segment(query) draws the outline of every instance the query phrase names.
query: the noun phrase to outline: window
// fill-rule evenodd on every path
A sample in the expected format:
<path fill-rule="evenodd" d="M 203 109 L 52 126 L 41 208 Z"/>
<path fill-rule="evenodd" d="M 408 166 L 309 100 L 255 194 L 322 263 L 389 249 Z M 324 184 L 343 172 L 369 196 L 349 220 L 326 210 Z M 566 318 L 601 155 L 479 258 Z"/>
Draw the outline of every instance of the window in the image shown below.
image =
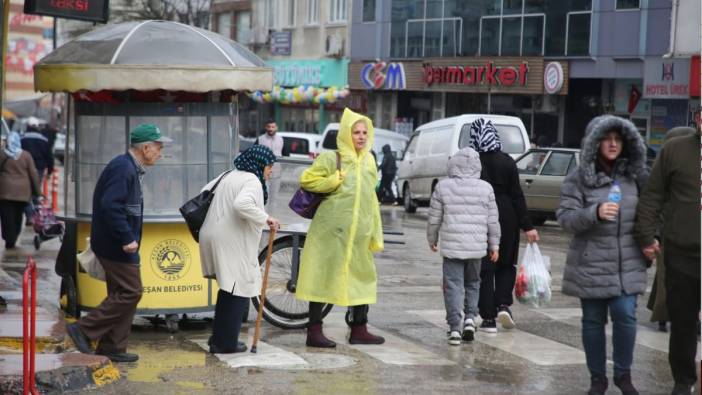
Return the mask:
<path fill-rule="evenodd" d="M 222 13 L 217 15 L 217 33 L 218 33 L 228 38 L 232 38 L 231 32 L 232 22 L 232 13 Z"/>
<path fill-rule="evenodd" d="M 410 157 L 415 154 L 418 140 L 419 138 L 419 134 L 415 134 L 411 139 L 409 143 L 407 148 L 406 153 L 410 155 Z M 404 154 L 403 157 L 404 159 Z"/>
<path fill-rule="evenodd" d="M 616 0 L 616 8 L 617 10 L 638 9 L 640 8 L 640 0 Z"/>
<path fill-rule="evenodd" d="M 553 152 L 544 166 L 541 172 L 541 175 L 546 176 L 563 176 L 567 175 L 569 170 L 571 166 L 575 160 L 574 155 L 571 153 Z"/>
<path fill-rule="evenodd" d="M 510 17 L 508 18 L 503 18 L 502 21 L 500 52 L 501 56 L 520 56 L 520 47 L 521 25 L 522 17 Z"/>
<path fill-rule="evenodd" d="M 240 43 L 245 45 L 251 42 L 251 12 L 248 11 L 244 12 L 238 12 L 236 15 L 236 41 Z"/>
<path fill-rule="evenodd" d="M 309 141 L 303 138 L 289 137 L 283 137 L 284 145 L 283 152 L 291 154 L 303 155 L 307 156 L 310 152 L 309 147 Z"/>
<path fill-rule="evenodd" d="M 543 14 L 538 16 L 525 16 L 523 20 L 522 45 L 522 49 L 521 51 L 523 56 L 539 56 L 544 54 L 544 18 Z"/>
<path fill-rule="evenodd" d="M 331 150 L 335 150 L 338 148 L 336 140 L 338 134 L 338 130 L 336 130 L 330 129 L 326 134 L 326 135 L 322 144 L 323 148 Z"/>
<path fill-rule="evenodd" d="M 442 21 L 425 21 L 424 48 L 423 57 L 436 57 L 441 56 L 441 35 Z"/>
<path fill-rule="evenodd" d="M 287 15 L 286 26 L 289 27 L 293 27 L 295 26 L 295 22 L 296 0 L 287 0 Z"/>
<path fill-rule="evenodd" d="M 376 10 L 376 1 L 374 0 L 363 0 L 363 16 L 362 21 L 365 22 L 374 22 L 376 19 L 375 8 Z"/>
<path fill-rule="evenodd" d="M 330 13 L 329 22 L 332 23 L 345 22 L 347 18 L 347 13 L 346 0 L 329 0 L 330 4 Z"/>
<path fill-rule="evenodd" d="M 496 18 L 492 17 L 488 18 L 486 17 L 481 20 L 480 54 L 483 56 L 495 56 L 499 55 L 499 50 L 500 18 Z"/>
<path fill-rule="evenodd" d="M 319 0 L 308 0 L 307 7 L 307 16 L 306 23 L 309 25 L 314 25 L 318 24 L 319 20 Z"/>
<path fill-rule="evenodd" d="M 585 56 L 589 55 L 590 28 L 591 12 L 587 11 L 585 12 L 572 12 L 568 14 L 567 18 L 566 28 L 565 55 L 570 56 Z"/>
<path fill-rule="evenodd" d="M 502 146 L 502 151 L 509 154 L 519 154 L 525 152 L 525 143 L 523 138 L 521 129 L 519 127 L 511 125 L 503 125 L 494 123 L 494 125 L 497 130 Z M 465 124 L 462 128 L 459 137 L 459 149 L 469 146 L 470 138 L 470 124 Z"/>
<path fill-rule="evenodd" d="M 518 170 L 519 174 L 532 175 L 536 175 L 541 165 L 547 154 L 547 151 L 532 151 L 519 159 L 516 163 Z"/>

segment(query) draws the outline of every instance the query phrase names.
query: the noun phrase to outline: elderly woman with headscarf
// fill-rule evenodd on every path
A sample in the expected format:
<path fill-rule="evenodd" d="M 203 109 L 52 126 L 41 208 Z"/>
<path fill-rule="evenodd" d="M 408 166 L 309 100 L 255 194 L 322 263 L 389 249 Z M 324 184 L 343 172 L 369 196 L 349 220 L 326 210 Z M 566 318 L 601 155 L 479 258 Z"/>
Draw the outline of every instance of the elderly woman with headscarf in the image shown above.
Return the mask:
<path fill-rule="evenodd" d="M 14 249 L 22 227 L 22 215 L 26 206 L 33 196 L 40 196 L 39 179 L 33 159 L 27 151 L 22 150 L 20 137 L 18 133 L 12 132 L 8 135 L 6 147 L 0 151 L 0 226 L 2 230 L 2 236 L 5 241 L 5 249 Z"/>
<path fill-rule="evenodd" d="M 502 151 L 502 146 L 498 132 L 492 121 L 479 118 L 470 125 L 470 147 L 479 152 L 482 168 L 481 179 L 490 183 L 494 191 L 499 215 L 499 222 L 502 234 L 499 249 L 500 253 L 498 261 L 493 263 L 485 257 L 482 262 L 479 304 L 479 312 L 482 319 L 480 329 L 489 333 L 497 333 L 496 318 L 504 329 L 512 329 L 515 325 L 510 307 L 513 303 L 513 291 L 515 283 L 520 238 L 519 233 L 520 228 L 525 232 L 528 242 L 536 242 L 540 238 L 529 217 L 525 200 L 519 181 L 519 174 L 514 159 Z"/>
<path fill-rule="evenodd" d="M 270 149 L 261 145 L 255 145 L 240 154 L 234 161 L 234 170 L 224 175 L 216 190 L 200 233 L 200 254 L 203 273 L 205 277 L 216 278 L 219 289 L 217 297 L 213 327 L 213 333 L 209 341 L 210 353 L 232 353 L 246 351 L 246 346 L 238 340 L 244 313 L 250 298 L 260 294 L 262 280 L 258 260 L 258 248 L 263 229 L 267 225 L 272 228 L 278 228 L 279 221 L 265 213 L 264 206 L 268 198 L 265 180 L 270 178 L 276 158 Z M 219 177 L 205 186 L 203 190 L 210 190 Z"/>
<path fill-rule="evenodd" d="M 384 338 L 368 333 L 367 326 L 368 305 L 376 302 L 377 281 L 373 253 L 383 250 L 383 238 L 379 204 L 375 192 L 377 181 L 376 163 L 369 150 L 373 143 L 374 131 L 371 120 L 346 108 L 341 119 L 337 142 L 338 150 L 324 153 L 301 175 L 301 186 L 308 191 L 328 194 L 319 207 L 310 225 L 302 254 L 296 293 L 296 297 L 310 302 L 310 316 L 307 331 L 306 346 L 328 348 L 335 347 L 335 343 L 323 335 L 322 328 L 322 310 L 325 303 L 343 306 L 352 306 L 350 344 L 383 344 Z M 337 160 L 341 162 L 337 171 Z"/>

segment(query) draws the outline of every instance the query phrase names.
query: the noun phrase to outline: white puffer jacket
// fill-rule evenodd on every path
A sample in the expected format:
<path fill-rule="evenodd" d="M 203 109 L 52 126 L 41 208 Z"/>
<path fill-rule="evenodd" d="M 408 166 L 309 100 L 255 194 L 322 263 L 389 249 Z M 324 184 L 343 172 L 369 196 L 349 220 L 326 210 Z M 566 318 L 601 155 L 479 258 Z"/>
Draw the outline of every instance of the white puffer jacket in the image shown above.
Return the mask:
<path fill-rule="evenodd" d="M 497 207 L 493 190 L 490 184 L 480 179 L 481 165 L 478 153 L 470 148 L 464 148 L 455 154 L 448 162 L 448 178 L 442 180 L 437 184 L 431 199 L 427 230 L 427 238 L 430 246 L 436 244 L 439 238 L 441 255 L 448 258 L 459 259 L 477 259 L 486 256 L 488 250 L 498 250 L 501 234 Z"/>

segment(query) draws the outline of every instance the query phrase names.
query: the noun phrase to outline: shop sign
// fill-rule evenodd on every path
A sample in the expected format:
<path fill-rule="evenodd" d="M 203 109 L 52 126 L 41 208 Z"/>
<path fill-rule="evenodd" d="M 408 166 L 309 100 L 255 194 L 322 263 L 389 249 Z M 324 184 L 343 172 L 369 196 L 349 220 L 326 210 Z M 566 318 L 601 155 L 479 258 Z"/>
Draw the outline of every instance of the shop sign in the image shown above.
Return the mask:
<path fill-rule="evenodd" d="M 527 82 L 528 65 L 525 61 L 519 65 L 514 67 L 506 66 L 495 66 L 493 62 L 489 61 L 483 66 L 442 66 L 436 67 L 428 63 L 423 63 L 423 81 L 428 86 L 436 84 L 473 85 L 504 86 L 510 87 L 515 85 L 525 86 Z"/>
<path fill-rule="evenodd" d="M 564 74 L 562 66 L 559 62 L 550 62 L 545 66 L 544 73 L 544 89 L 545 93 L 550 94 L 555 94 L 561 91 L 564 81 Z"/>
<path fill-rule="evenodd" d="M 282 31 L 280 32 L 272 32 L 270 35 L 270 49 L 272 55 L 278 55 L 289 56 L 291 53 L 291 31 Z"/>
<path fill-rule="evenodd" d="M 57 17 L 68 19 L 72 19 L 106 23 L 109 16 L 109 0 L 25 0 L 24 5 L 24 13 Z"/>
<path fill-rule="evenodd" d="M 362 68 L 360 75 L 361 82 L 365 88 L 370 89 L 403 90 L 406 88 L 406 77 L 403 63 L 393 63 L 377 62 L 365 64 Z"/>
<path fill-rule="evenodd" d="M 279 60 L 272 60 L 266 62 L 268 66 L 273 67 L 274 71 L 274 75 L 275 85 L 283 87 L 296 87 L 301 86 L 324 87 L 343 87 L 347 84 L 348 60 L 341 60 L 325 59 L 323 60 L 297 60 L 293 61 Z"/>
<path fill-rule="evenodd" d="M 672 59 L 652 58 L 646 60 L 645 64 L 644 83 L 644 89 L 643 94 L 644 98 L 663 99 L 670 99 L 689 98 L 689 69 L 690 63 L 689 59 Z"/>

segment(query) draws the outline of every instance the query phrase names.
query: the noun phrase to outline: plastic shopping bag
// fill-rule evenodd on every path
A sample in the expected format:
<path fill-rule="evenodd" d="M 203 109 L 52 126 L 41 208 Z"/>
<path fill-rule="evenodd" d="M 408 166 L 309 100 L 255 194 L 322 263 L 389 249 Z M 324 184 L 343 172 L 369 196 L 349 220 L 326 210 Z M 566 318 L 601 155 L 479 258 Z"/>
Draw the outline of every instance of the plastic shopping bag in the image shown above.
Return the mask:
<path fill-rule="evenodd" d="M 105 281 L 105 273 L 104 269 L 96 256 L 92 250 L 90 244 L 90 239 L 86 237 L 87 245 L 85 250 L 77 254 L 77 259 L 80 264 L 87 273 L 92 277 L 101 281 Z"/>
<path fill-rule="evenodd" d="M 549 272 L 550 264 L 548 257 L 542 256 L 536 243 L 531 243 L 527 245 L 525 254 L 521 262 L 518 267 L 517 277 L 515 287 L 515 295 L 519 302 L 536 307 L 540 307 L 549 302 L 551 298 L 551 277 Z"/>

